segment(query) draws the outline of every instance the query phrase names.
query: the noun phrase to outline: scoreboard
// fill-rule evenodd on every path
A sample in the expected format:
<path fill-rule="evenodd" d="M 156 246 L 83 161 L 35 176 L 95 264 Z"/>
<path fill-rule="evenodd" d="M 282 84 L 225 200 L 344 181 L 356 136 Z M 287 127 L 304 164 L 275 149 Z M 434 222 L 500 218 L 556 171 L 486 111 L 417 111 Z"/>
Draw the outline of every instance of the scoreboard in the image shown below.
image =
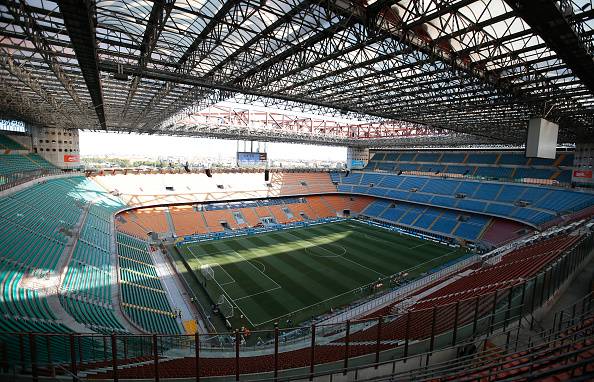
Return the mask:
<path fill-rule="evenodd" d="M 267 162 L 267 153 L 263 152 L 237 152 L 237 164 L 240 166 L 256 166 L 264 164 Z"/>

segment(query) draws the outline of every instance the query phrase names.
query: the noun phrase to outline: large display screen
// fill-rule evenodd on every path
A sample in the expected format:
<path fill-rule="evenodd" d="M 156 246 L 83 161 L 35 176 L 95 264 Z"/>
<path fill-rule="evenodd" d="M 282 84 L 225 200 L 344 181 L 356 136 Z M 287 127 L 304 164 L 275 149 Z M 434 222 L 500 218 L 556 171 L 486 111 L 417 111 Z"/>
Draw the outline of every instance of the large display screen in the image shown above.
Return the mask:
<path fill-rule="evenodd" d="M 365 161 L 361 160 L 351 160 L 351 169 L 363 169 L 365 166 Z"/>
<path fill-rule="evenodd" d="M 263 163 L 267 161 L 267 153 L 249 152 L 237 152 L 237 161 L 239 165 L 258 165 Z"/>

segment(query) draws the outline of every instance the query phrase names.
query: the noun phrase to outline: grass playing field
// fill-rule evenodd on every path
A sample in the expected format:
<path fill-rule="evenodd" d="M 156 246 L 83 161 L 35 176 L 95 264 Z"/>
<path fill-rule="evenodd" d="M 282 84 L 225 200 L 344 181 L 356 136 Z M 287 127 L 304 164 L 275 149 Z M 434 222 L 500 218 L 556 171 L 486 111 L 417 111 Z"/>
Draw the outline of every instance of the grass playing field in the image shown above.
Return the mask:
<path fill-rule="evenodd" d="M 235 328 L 244 325 L 254 328 L 270 327 L 275 321 L 284 326 L 298 323 L 369 295 L 373 288 L 363 286 L 376 284 L 379 278 L 384 278 L 402 271 L 408 272 L 409 279 L 463 255 L 464 251 L 435 243 L 391 232 L 387 230 L 354 221 L 339 222 L 243 237 L 196 243 L 183 244 L 178 248 L 187 266 L 200 280 L 213 301 L 217 301 L 222 293 L 234 306 L 233 316 L 230 320 Z M 205 274 L 215 277 L 204 281 Z M 390 287 L 389 282 L 384 282 L 384 287 Z M 205 273 L 204 267 L 213 270 Z"/>

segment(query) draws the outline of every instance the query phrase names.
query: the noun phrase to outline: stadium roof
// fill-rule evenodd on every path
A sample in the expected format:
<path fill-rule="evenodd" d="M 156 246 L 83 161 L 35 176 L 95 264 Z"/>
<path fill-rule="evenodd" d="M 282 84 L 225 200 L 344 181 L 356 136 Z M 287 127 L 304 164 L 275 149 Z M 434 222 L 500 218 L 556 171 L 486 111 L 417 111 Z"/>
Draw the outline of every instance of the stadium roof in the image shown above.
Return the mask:
<path fill-rule="evenodd" d="M 453 141 L 472 142 L 466 132 L 485 142 L 521 143 L 524 139 L 527 118 L 541 116 L 559 123 L 561 143 L 594 136 L 594 11 L 591 0 L 537 0 L 530 2 L 515 0 L 307 0 L 85 0 L 0 0 L 0 112 L 37 124 L 75 128 L 187 135 L 217 136 L 217 125 L 203 126 L 192 123 L 203 109 L 226 100 L 339 116 L 372 124 L 402 125 L 395 130 L 430 131 L 453 130 Z M 312 141 L 352 143 L 381 137 L 353 136 L 347 128 L 344 135 L 322 131 Z M 293 139 L 280 127 L 262 133 L 262 139 L 283 140 Z"/>

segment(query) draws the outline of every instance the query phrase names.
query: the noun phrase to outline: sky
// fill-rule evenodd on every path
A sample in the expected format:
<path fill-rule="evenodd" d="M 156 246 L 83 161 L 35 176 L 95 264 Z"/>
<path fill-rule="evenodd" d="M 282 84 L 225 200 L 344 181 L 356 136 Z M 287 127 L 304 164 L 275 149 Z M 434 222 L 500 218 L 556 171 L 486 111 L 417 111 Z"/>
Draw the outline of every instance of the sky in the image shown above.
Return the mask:
<path fill-rule="evenodd" d="M 80 131 L 79 135 L 80 153 L 84 156 L 155 157 L 185 157 L 189 159 L 206 157 L 217 158 L 235 158 L 237 149 L 237 140 L 223 140 L 203 138 L 179 137 L 115 133 Z M 274 160 L 288 159 L 293 160 L 317 160 L 346 161 L 346 148 L 282 143 L 267 143 L 268 158 Z"/>

